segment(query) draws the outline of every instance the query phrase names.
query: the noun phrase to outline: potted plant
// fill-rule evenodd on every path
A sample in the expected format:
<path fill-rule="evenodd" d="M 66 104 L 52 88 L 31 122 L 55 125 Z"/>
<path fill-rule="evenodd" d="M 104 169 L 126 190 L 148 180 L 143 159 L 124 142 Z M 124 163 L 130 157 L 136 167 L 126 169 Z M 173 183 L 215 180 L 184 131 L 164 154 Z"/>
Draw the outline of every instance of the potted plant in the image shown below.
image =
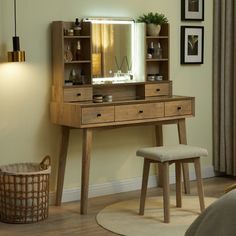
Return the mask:
<path fill-rule="evenodd" d="M 168 21 L 168 20 L 164 14 L 154 13 L 151 12 L 147 14 L 143 14 L 143 15 L 138 17 L 137 22 L 139 22 L 146 23 L 147 27 L 147 35 L 151 36 L 155 36 L 159 35 L 161 29 L 161 25 L 169 22 Z"/>

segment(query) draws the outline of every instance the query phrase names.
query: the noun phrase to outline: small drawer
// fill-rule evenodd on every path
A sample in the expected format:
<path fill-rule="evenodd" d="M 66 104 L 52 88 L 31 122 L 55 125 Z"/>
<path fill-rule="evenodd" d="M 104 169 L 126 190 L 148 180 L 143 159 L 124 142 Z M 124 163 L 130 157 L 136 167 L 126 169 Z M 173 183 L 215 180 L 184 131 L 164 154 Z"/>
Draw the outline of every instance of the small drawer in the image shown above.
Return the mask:
<path fill-rule="evenodd" d="M 87 101 L 92 100 L 92 88 L 86 87 L 88 88 L 64 88 L 64 102 L 72 102 Z"/>
<path fill-rule="evenodd" d="M 115 120 L 118 121 L 134 120 L 147 119 L 162 117 L 164 116 L 164 103 L 150 103 L 148 104 L 144 104 L 128 105 L 124 105 L 116 106 L 115 109 Z"/>
<path fill-rule="evenodd" d="M 165 116 L 174 116 L 187 115 L 191 115 L 192 113 L 192 101 L 190 100 L 186 100 L 182 101 L 179 101 L 165 102 Z"/>
<path fill-rule="evenodd" d="M 114 106 L 104 106 L 102 107 L 96 107 L 82 108 L 82 124 L 89 124 L 109 122 L 113 122 L 114 120 Z"/>
<path fill-rule="evenodd" d="M 153 96 L 159 96 L 170 95 L 170 84 L 168 83 L 161 83 L 157 84 L 146 84 L 145 87 L 145 95 L 146 97 Z"/>

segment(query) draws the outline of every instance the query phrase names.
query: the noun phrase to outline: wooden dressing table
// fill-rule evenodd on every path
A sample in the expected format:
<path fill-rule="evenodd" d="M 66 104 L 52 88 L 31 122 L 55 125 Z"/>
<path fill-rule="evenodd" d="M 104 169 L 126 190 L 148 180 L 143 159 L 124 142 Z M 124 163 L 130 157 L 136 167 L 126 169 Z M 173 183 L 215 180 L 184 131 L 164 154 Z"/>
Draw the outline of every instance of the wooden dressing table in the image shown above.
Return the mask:
<path fill-rule="evenodd" d="M 163 25 L 161 32 L 159 36 L 145 36 L 146 46 L 150 41 L 161 42 L 163 49 L 163 59 L 145 59 L 146 77 L 150 73 L 160 73 L 165 78 L 161 81 L 155 81 L 133 82 L 117 84 L 101 84 L 96 85 L 92 84 L 92 70 L 93 66 L 91 45 L 93 37 L 91 27 L 91 22 L 82 22 L 82 30 L 80 36 L 70 36 L 64 35 L 64 30 L 73 27 L 73 22 L 66 22 L 58 21 L 52 23 L 52 39 L 53 75 L 52 100 L 50 105 L 52 122 L 62 127 L 62 140 L 60 150 L 57 184 L 56 205 L 60 205 L 62 195 L 70 128 L 76 128 L 83 129 L 82 177 L 81 182 L 81 214 L 87 214 L 89 179 L 89 173 L 93 130 L 105 127 L 121 127 L 139 125 L 151 125 L 155 127 L 156 137 L 156 143 L 158 146 L 163 145 L 163 141 L 162 126 L 168 124 L 176 124 L 178 128 L 179 142 L 183 144 L 187 144 L 185 119 L 194 116 L 195 112 L 195 97 L 177 96 L 172 95 L 172 83 L 169 79 L 169 24 Z M 65 62 L 64 57 L 64 51 L 68 44 L 76 44 L 77 40 L 80 40 L 83 49 L 82 54 L 83 56 L 81 60 L 73 60 L 69 62 Z M 82 68 L 83 70 L 85 81 L 83 85 L 77 85 L 65 86 L 65 80 L 72 68 Z M 113 102 L 93 103 L 93 94 L 100 94 L 105 95 L 112 94 Z M 185 192 L 189 192 L 189 187 L 188 166 L 184 164 Z M 158 172 L 161 183 L 161 169 Z"/>

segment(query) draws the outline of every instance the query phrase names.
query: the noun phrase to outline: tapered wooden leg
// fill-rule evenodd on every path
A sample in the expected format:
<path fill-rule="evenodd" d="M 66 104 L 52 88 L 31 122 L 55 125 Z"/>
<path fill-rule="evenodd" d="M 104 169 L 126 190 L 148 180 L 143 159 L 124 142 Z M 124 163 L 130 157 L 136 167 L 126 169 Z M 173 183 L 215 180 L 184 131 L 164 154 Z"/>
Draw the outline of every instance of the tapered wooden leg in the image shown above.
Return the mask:
<path fill-rule="evenodd" d="M 157 125 L 155 126 L 156 142 L 156 146 L 163 146 L 163 130 L 162 125 Z M 160 164 L 156 164 L 156 166 L 158 170 L 158 180 L 157 178 L 158 187 L 162 187 L 163 186 L 162 181 L 163 183 L 162 174 L 162 165 Z"/>
<path fill-rule="evenodd" d="M 190 194 L 190 187 L 189 168 L 188 163 L 182 163 L 183 176 L 184 182 L 184 190 L 185 194 Z"/>
<path fill-rule="evenodd" d="M 182 207 L 182 190 L 181 175 L 181 164 L 180 162 L 176 162 L 175 164 L 176 178 L 176 207 Z"/>
<path fill-rule="evenodd" d="M 89 183 L 89 178 L 90 162 L 91 154 L 92 136 L 92 130 L 90 129 L 84 129 L 83 132 L 83 145 L 82 164 L 82 169 L 81 188 L 81 194 L 80 213 L 83 214 L 87 214 L 88 197 Z"/>
<path fill-rule="evenodd" d="M 144 159 L 143 173 L 142 184 L 141 193 L 140 202 L 139 215 L 144 215 L 145 204 L 146 196 L 147 191 L 148 181 L 150 166 L 150 161 L 146 159 Z"/>
<path fill-rule="evenodd" d="M 194 161 L 195 172 L 196 174 L 197 186 L 199 198 L 201 212 L 205 209 L 204 196 L 203 186 L 201 174 L 200 159 L 201 158 L 196 158 Z"/>
<path fill-rule="evenodd" d="M 186 128 L 185 119 L 182 119 L 178 120 L 178 127 L 179 143 L 182 144 L 187 144 Z M 189 172 L 189 168 L 187 163 L 183 163 L 182 165 L 183 171 L 184 187 L 185 192 L 186 194 L 190 194 L 190 189 Z"/>
<path fill-rule="evenodd" d="M 161 165 L 163 165 L 163 196 L 164 214 L 164 223 L 169 223 L 170 221 L 170 201 L 169 178 L 169 163 L 167 162 L 165 162 Z"/>
<path fill-rule="evenodd" d="M 56 201 L 55 205 L 60 206 L 61 204 L 62 194 L 63 190 L 64 178 L 65 172 L 66 162 L 68 147 L 69 136 L 70 130 L 68 127 L 64 126 L 62 126 L 62 135 L 60 149 L 59 160 L 58 167 L 57 182 L 56 197 Z"/>
<path fill-rule="evenodd" d="M 157 162 L 156 166 L 157 164 L 158 174 L 157 178 L 159 179 L 157 179 L 158 187 L 163 187 L 163 174 L 162 165 L 158 163 Z"/>

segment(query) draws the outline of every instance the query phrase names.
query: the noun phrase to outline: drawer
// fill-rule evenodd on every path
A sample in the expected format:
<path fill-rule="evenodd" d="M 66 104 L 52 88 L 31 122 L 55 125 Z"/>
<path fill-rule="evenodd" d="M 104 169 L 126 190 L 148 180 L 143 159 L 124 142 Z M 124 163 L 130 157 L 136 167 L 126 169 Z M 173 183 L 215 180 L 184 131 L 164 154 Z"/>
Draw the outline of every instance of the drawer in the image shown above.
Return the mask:
<path fill-rule="evenodd" d="M 115 121 L 135 120 L 146 119 L 148 119 L 162 117 L 164 116 L 164 103 L 151 103 L 147 104 L 121 105 L 119 107 L 119 105 L 115 107 Z"/>
<path fill-rule="evenodd" d="M 179 101 L 165 102 L 165 116 L 175 116 L 184 115 L 188 115 L 192 114 L 192 101 L 190 100 L 182 100 L 184 101 Z"/>
<path fill-rule="evenodd" d="M 106 122 L 113 122 L 114 120 L 114 106 L 102 106 L 100 107 L 96 107 L 82 108 L 82 124 L 103 123 Z"/>
<path fill-rule="evenodd" d="M 68 102 L 85 101 L 92 100 L 92 88 L 86 87 L 88 88 L 64 88 L 64 102 Z"/>
<path fill-rule="evenodd" d="M 153 96 L 160 96 L 169 95 L 170 93 L 170 84 L 168 83 L 161 83 L 159 84 L 146 84 L 145 87 L 145 95 L 146 97 Z"/>

